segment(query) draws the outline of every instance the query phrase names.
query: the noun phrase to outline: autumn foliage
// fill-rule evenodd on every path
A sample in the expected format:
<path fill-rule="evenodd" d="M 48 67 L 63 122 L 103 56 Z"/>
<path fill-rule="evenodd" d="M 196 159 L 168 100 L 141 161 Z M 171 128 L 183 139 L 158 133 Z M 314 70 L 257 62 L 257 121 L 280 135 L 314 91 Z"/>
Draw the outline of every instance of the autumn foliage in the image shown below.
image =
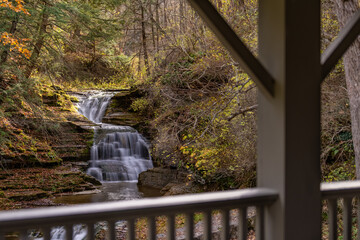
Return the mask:
<path fill-rule="evenodd" d="M 16 51 L 24 56 L 24 57 L 29 58 L 30 58 L 30 52 L 26 47 L 25 43 L 24 42 L 28 40 L 26 39 L 18 39 L 11 34 L 6 32 L 5 32 L 1 34 L 0 41 L 3 45 L 7 46 L 5 45 L 9 46 L 9 50 L 12 51 Z"/>
<path fill-rule="evenodd" d="M 30 51 L 26 48 L 25 43 L 28 39 L 19 39 L 12 34 L 7 32 L 3 32 L 0 37 L 0 41 L 3 45 L 8 46 L 10 51 L 16 51 L 20 54 L 27 58 L 30 58 Z M 30 15 L 29 11 L 24 7 L 24 1 L 20 0 L 15 0 L 16 4 L 15 5 L 11 2 L 7 0 L 0 0 L 0 7 L 5 8 L 7 8 L 17 13 L 22 13 L 28 15 Z"/>
<path fill-rule="evenodd" d="M 25 14 L 30 14 L 27 9 L 25 9 L 24 5 L 24 1 L 20 0 L 15 0 L 16 4 L 14 7 L 13 3 L 7 0 L 0 0 L 0 7 L 7 8 L 8 8 L 18 13 L 21 12 Z"/>

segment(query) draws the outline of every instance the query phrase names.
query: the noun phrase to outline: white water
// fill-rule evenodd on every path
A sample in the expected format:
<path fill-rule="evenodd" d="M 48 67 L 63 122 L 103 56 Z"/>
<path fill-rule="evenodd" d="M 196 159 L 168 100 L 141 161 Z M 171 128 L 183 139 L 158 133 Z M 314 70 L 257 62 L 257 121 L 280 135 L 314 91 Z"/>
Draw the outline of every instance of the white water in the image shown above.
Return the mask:
<path fill-rule="evenodd" d="M 153 167 L 147 144 L 141 135 L 136 132 L 116 132 L 107 134 L 105 138 L 101 140 L 98 144 L 94 144 L 91 149 L 91 154 L 90 167 L 87 171 L 87 174 L 91 175 L 101 181 L 137 181 L 139 173 Z"/>
<path fill-rule="evenodd" d="M 101 121 L 105 113 L 106 109 L 109 104 L 111 99 L 114 94 L 110 93 L 104 93 L 100 92 L 102 93 L 95 93 L 83 99 L 78 104 L 78 112 L 83 115 L 91 121 L 95 123 L 101 123 Z"/>
<path fill-rule="evenodd" d="M 86 173 L 102 181 L 137 181 L 139 173 L 153 167 L 147 144 L 143 136 L 130 127 L 126 126 L 120 126 L 105 124 L 101 123 L 103 117 L 113 95 L 113 93 L 97 93 L 83 99 L 78 105 L 78 111 L 90 120 L 101 125 L 97 128 L 95 128 L 95 137 L 94 144 L 91 149 L 91 158 L 89 162 L 89 167 Z M 98 142 L 96 138 L 101 138 Z"/>
<path fill-rule="evenodd" d="M 82 240 L 86 239 L 87 235 L 87 228 L 83 225 L 77 224 L 79 225 L 74 225 L 73 230 L 73 235 L 72 239 L 75 240 Z M 56 228 L 52 228 L 50 234 L 51 237 L 49 238 L 52 240 L 62 240 L 66 239 L 66 231 L 64 227 L 54 227 Z M 41 235 L 39 236 L 40 231 L 34 231 L 29 237 L 29 239 L 38 240 L 42 240 L 44 239 Z"/>

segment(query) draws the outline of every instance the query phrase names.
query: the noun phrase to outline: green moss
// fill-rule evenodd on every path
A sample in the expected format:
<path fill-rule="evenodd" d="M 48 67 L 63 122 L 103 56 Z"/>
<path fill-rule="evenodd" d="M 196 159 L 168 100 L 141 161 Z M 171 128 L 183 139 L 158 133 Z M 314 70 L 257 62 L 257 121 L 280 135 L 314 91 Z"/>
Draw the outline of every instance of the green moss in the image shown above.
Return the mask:
<path fill-rule="evenodd" d="M 63 88 L 59 85 L 54 84 L 50 86 L 52 87 L 51 88 L 55 90 L 56 91 L 63 91 Z"/>
<path fill-rule="evenodd" d="M 37 165 L 39 164 L 39 160 L 36 154 L 32 153 L 28 155 L 23 155 L 23 159 L 27 161 L 26 162 L 33 165 Z"/>
<path fill-rule="evenodd" d="M 30 146 L 30 150 L 34 152 L 37 152 L 39 150 L 34 146 Z"/>
<path fill-rule="evenodd" d="M 13 150 L 17 150 L 17 152 L 21 153 L 25 153 L 27 151 L 24 147 L 24 145 L 20 143 L 21 144 L 17 144 L 16 149 Z"/>
<path fill-rule="evenodd" d="M 70 96 L 70 101 L 73 102 L 77 102 L 75 103 L 79 102 L 79 99 L 78 98 L 74 96 Z"/>
<path fill-rule="evenodd" d="M 50 97 L 54 96 L 55 93 L 52 89 L 48 88 L 46 85 L 42 87 L 40 91 L 40 92 L 42 96 L 46 96 Z"/>
<path fill-rule="evenodd" d="M 93 137 L 92 135 L 92 140 L 86 142 L 86 145 L 89 147 L 93 146 L 94 142 Z"/>

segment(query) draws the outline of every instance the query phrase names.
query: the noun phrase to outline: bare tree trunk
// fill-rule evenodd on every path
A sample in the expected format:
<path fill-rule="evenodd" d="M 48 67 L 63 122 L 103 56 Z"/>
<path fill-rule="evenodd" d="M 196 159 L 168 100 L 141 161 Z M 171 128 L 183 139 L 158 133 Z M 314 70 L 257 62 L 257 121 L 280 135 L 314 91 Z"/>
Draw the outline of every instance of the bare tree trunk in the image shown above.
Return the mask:
<path fill-rule="evenodd" d="M 167 0 L 164 0 L 163 7 L 163 14 L 164 28 L 168 27 L 167 26 L 168 19 L 167 14 Z"/>
<path fill-rule="evenodd" d="M 240 9 L 244 9 L 245 8 L 245 4 L 244 0 L 239 0 L 239 3 L 238 3 L 240 7 Z"/>
<path fill-rule="evenodd" d="M 144 62 L 146 70 L 147 77 L 148 76 L 150 76 L 149 62 L 148 55 L 147 46 L 147 42 L 145 24 L 145 19 L 144 8 L 141 2 L 140 6 L 141 14 L 141 25 L 142 39 L 142 43 L 144 58 Z"/>
<path fill-rule="evenodd" d="M 352 133 L 355 156 L 356 172 L 357 179 L 360 179 L 360 36 L 359 36 L 343 57 L 348 95 L 350 103 L 350 108 L 352 128 Z M 343 27 L 359 8 L 358 0 L 334 0 L 336 13 L 341 29 Z"/>
<path fill-rule="evenodd" d="M 159 37 L 160 32 L 159 27 L 160 23 L 159 12 L 159 6 L 160 8 L 159 0 L 156 0 L 156 12 L 155 10 L 156 18 L 156 23 L 157 21 L 156 30 L 156 52 L 158 55 L 159 51 L 159 43 L 160 35 Z"/>
<path fill-rule="evenodd" d="M 183 0 L 179 0 L 179 32 L 182 33 L 184 32 L 184 18 L 183 20 L 184 16 L 184 2 Z"/>
<path fill-rule="evenodd" d="M 221 11 L 222 7 L 222 1 L 221 0 L 217 0 L 216 3 L 218 10 Z"/>
<path fill-rule="evenodd" d="M 141 63 L 142 51 L 140 50 L 142 50 L 140 47 L 138 54 L 138 60 L 139 58 L 138 62 L 138 66 L 137 64 L 139 74 L 141 70 Z"/>
<path fill-rule="evenodd" d="M 156 48 L 155 32 L 154 24 L 154 20 L 153 22 L 154 17 L 152 5 L 151 1 L 149 5 L 149 10 L 150 16 L 152 21 L 150 21 L 151 23 L 151 32 L 152 40 L 153 48 L 153 52 Z"/>
<path fill-rule="evenodd" d="M 29 60 L 29 64 L 26 69 L 25 72 L 25 78 L 29 78 L 32 72 L 36 65 L 36 62 L 40 54 L 42 48 L 44 44 L 45 35 L 47 26 L 49 22 L 49 15 L 47 11 L 47 6 L 46 8 L 47 3 L 45 2 L 44 10 L 43 11 L 39 26 L 39 30 L 36 42 L 35 43 L 34 48 Z"/>

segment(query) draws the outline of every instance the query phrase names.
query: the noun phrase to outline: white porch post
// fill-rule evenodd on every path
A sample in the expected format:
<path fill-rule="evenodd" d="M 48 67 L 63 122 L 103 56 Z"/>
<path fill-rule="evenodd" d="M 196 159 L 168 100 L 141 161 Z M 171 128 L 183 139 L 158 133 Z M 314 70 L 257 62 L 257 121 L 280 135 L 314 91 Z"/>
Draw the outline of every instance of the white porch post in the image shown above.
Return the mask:
<path fill-rule="evenodd" d="M 259 125 L 258 164 L 258 186 L 276 189 L 280 195 L 279 200 L 265 212 L 266 239 L 275 240 L 303 240 L 320 239 L 321 233 L 321 221 L 320 174 L 320 82 L 321 77 L 320 54 L 320 0 L 260 0 L 259 15 L 259 58 L 275 80 L 274 98 L 264 91 L 259 94 Z"/>

